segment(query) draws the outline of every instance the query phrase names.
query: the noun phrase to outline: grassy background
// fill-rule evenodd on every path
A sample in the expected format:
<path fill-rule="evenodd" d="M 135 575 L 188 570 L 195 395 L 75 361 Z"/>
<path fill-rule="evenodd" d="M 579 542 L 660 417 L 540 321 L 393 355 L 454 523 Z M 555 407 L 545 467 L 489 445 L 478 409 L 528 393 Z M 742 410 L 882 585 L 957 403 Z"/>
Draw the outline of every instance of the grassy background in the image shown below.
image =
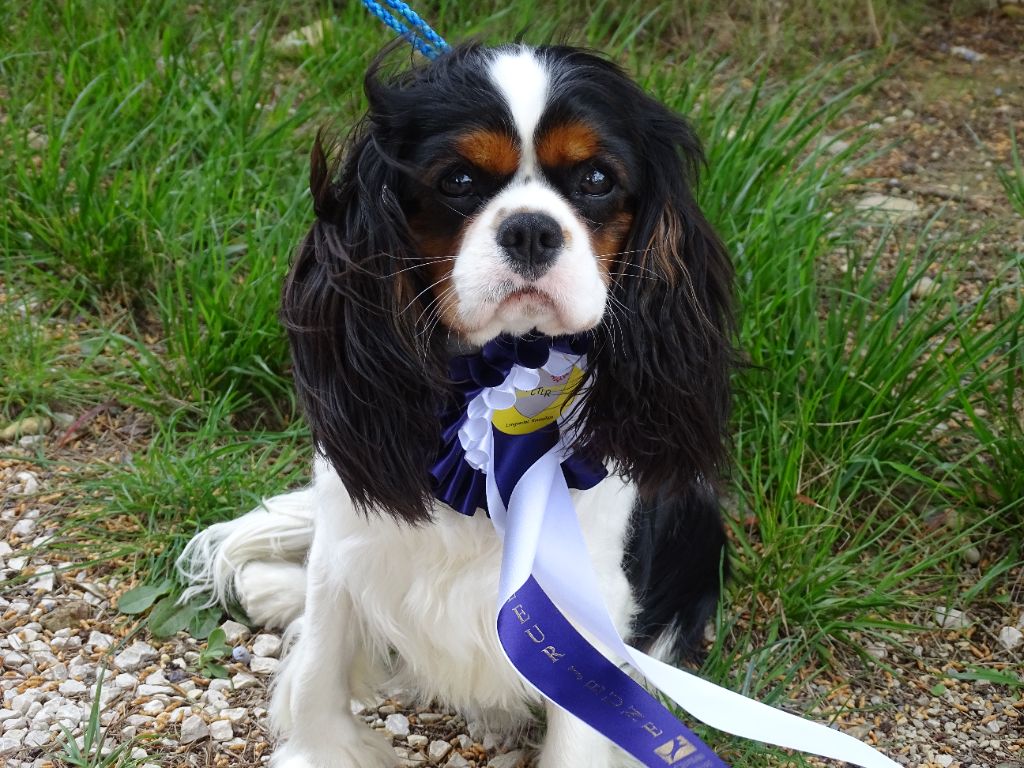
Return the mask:
<path fill-rule="evenodd" d="M 735 255 L 741 311 L 740 344 L 754 365 L 737 375 L 736 467 L 729 504 L 738 565 L 706 675 L 771 702 L 791 696 L 800 672 L 862 653 L 867 640 L 894 644 L 935 605 L 965 606 L 1000 594 L 1000 576 L 1017 563 L 1024 524 L 1024 439 L 1018 409 L 1021 397 L 1020 253 L 1006 252 L 1004 270 L 977 301 L 957 302 L 950 279 L 922 297 L 913 290 L 925 273 L 954 273 L 971 255 L 973 239 L 889 230 L 853 217 L 840 196 L 867 153 L 860 131 L 836 134 L 834 124 L 872 84 L 873 58 L 814 66 L 820 51 L 865 43 L 894 44 L 928 12 L 926 4 L 875 0 L 873 23 L 862 0 L 722 3 L 694 0 L 665 8 L 650 3 L 517 0 L 463 4 L 442 0 L 418 5 L 449 39 L 503 40 L 518 29 L 532 42 L 562 39 L 599 48 L 628 66 L 652 93 L 691 117 L 707 144 L 710 168 L 699 197 Z M 283 335 L 276 318 L 279 289 L 292 250 L 310 220 L 305 158 L 315 129 L 328 121 L 343 131 L 359 111 L 361 72 L 388 35 L 359 5 L 158 0 L 133 4 L 97 1 L 6 4 L 0 10 L 0 175 L 6 192 L 1 212 L 0 420 L 116 404 L 144 417 L 147 427 L 128 464 L 82 466 L 83 499 L 60 545 L 81 556 L 119 556 L 149 579 L 167 576 L 174 555 L 195 529 L 231 515 L 303 478 L 311 452 L 291 394 Z M 283 35 L 320 19 L 329 19 L 321 43 L 277 50 Z M 985 575 L 965 589 L 959 561 L 971 546 L 986 551 Z M 1002 174 L 1007 194 L 1024 210 L 1024 176 L 1019 159 Z M 759 764 L 760 747 L 736 744 L 734 765 Z"/>

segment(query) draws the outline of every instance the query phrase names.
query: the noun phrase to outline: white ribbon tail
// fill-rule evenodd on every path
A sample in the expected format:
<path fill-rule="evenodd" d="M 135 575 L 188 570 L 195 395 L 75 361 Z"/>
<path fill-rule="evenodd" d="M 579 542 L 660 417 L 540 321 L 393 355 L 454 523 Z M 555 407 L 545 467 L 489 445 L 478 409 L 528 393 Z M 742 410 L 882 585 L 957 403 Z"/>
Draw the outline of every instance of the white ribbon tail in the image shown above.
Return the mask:
<path fill-rule="evenodd" d="M 826 726 L 774 708 L 714 684 L 651 657 L 623 642 L 596 587 L 599 582 L 586 547 L 573 503 L 560 466 L 560 452 L 553 450 L 544 455 L 521 479 L 511 496 L 507 518 L 502 583 L 512 587 L 523 583 L 531 571 L 552 601 L 595 641 L 642 672 L 649 682 L 697 719 L 721 731 L 770 744 L 854 763 L 865 768 L 901 768 L 898 764 L 858 739 Z M 544 517 L 539 530 L 534 520 Z M 531 552 L 525 549 L 532 543 L 537 548 Z M 504 579 L 506 564 L 511 571 Z"/>

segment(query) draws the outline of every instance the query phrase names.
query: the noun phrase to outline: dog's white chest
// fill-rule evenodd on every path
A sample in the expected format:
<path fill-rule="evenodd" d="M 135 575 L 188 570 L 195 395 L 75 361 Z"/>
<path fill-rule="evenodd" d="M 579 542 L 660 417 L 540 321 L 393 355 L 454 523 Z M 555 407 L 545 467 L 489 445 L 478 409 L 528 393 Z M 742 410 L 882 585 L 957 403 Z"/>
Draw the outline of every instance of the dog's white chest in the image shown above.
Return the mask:
<path fill-rule="evenodd" d="M 496 600 L 501 559 L 501 543 L 489 519 L 481 512 L 470 518 L 445 508 L 436 510 L 435 523 L 415 528 L 382 519 L 365 519 L 353 512 L 344 498 L 343 509 L 331 504 L 320 486 L 322 514 L 317 521 L 316 538 L 321 535 L 321 522 L 326 522 L 324 534 L 333 538 L 342 587 L 352 596 L 362 632 L 375 650 L 393 649 L 398 683 L 414 687 L 425 697 L 442 700 L 457 708 L 483 708 L 525 713 L 524 705 L 536 698 L 505 659 L 495 633 Z M 574 493 L 580 520 L 601 583 L 594 586 L 602 592 L 616 621 L 625 632 L 635 606 L 621 566 L 626 530 L 634 498 L 633 489 L 612 476 L 589 491 Z"/>

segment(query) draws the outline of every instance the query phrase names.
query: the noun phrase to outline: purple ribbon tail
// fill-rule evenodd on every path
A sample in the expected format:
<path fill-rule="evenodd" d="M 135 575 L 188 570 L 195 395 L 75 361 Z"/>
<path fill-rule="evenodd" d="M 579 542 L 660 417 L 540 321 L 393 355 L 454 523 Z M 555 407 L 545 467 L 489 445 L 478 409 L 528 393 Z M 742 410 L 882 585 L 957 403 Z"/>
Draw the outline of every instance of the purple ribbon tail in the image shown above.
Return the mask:
<path fill-rule="evenodd" d="M 585 722 L 650 768 L 729 768 L 726 764 L 664 705 L 585 640 L 559 611 L 532 576 L 499 611 L 497 623 L 499 639 L 508 657 L 519 672 L 548 699 Z"/>

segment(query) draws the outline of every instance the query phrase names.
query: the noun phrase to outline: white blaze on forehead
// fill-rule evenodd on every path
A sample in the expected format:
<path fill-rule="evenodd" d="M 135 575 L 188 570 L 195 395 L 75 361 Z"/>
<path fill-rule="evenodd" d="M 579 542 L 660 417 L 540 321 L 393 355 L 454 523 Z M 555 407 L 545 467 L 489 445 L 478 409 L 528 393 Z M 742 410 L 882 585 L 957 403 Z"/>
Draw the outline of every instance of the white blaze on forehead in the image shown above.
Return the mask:
<path fill-rule="evenodd" d="M 536 129 L 546 105 L 549 88 L 549 77 L 546 68 L 529 48 L 520 47 L 502 51 L 492 60 L 489 70 L 490 77 L 508 105 L 515 126 L 521 142 L 521 160 L 518 176 L 536 174 L 536 157 L 533 140 Z"/>

